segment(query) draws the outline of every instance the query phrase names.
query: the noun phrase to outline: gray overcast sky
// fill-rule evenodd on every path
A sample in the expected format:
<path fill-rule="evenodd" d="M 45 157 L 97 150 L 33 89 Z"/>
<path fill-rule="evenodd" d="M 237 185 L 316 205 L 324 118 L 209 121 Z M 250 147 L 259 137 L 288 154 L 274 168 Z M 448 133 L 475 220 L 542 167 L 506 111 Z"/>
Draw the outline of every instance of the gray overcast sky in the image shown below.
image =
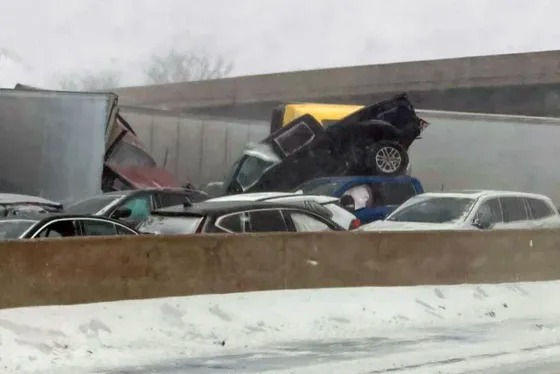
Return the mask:
<path fill-rule="evenodd" d="M 0 86 L 12 86 L 16 82 L 52 86 L 60 75 L 107 69 L 121 72 L 125 85 L 142 85 L 143 71 L 151 54 L 167 52 L 172 46 L 178 49 L 195 49 L 225 56 L 235 63 L 233 75 L 241 75 L 317 68 L 448 57 L 556 49 L 560 48 L 560 1 L 556 0 L 229 0 L 0 0 L 0 66 Z"/>

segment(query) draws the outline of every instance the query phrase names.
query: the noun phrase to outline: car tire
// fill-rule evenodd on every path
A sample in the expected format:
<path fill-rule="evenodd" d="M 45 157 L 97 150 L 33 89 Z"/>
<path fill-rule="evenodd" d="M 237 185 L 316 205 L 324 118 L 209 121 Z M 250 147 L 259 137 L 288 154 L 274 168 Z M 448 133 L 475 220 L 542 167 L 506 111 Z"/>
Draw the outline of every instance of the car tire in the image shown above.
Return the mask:
<path fill-rule="evenodd" d="M 384 175 L 388 176 L 399 175 L 406 173 L 406 170 L 409 163 L 409 158 L 408 153 L 400 143 L 392 141 L 380 141 L 371 148 L 369 160 L 371 169 L 374 175 Z"/>

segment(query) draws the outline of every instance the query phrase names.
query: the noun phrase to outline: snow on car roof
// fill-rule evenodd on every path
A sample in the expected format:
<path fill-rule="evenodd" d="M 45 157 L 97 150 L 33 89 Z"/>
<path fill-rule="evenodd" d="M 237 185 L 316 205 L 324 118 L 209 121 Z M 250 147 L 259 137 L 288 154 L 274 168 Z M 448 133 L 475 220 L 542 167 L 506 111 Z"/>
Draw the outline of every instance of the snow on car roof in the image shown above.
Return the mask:
<path fill-rule="evenodd" d="M 207 200 L 213 202 L 240 201 L 276 201 L 278 200 L 293 201 L 312 200 L 321 204 L 338 201 L 338 198 L 324 195 L 307 195 L 299 193 L 287 192 L 261 192 L 257 193 L 250 193 L 231 195 L 219 197 Z"/>
<path fill-rule="evenodd" d="M 0 204 L 11 204 L 26 203 L 50 205 L 54 205 L 58 206 L 62 204 L 44 198 L 33 196 L 20 194 L 0 193 Z"/>
<path fill-rule="evenodd" d="M 533 193 L 521 192 L 517 191 L 497 190 L 458 190 L 456 191 L 430 192 L 427 192 L 423 194 L 415 195 L 419 197 L 424 196 L 459 197 L 472 198 L 477 199 L 483 197 L 489 197 L 496 196 L 494 197 L 507 196 L 516 196 L 537 198 L 541 199 L 543 198 L 548 199 L 548 196 Z"/>
<path fill-rule="evenodd" d="M 268 201 L 302 201 L 311 200 L 316 202 L 320 204 L 325 204 L 340 201 L 337 197 L 328 196 L 324 195 L 313 195 L 295 194 L 290 196 L 286 196 L 274 197 L 266 199 Z"/>
<path fill-rule="evenodd" d="M 218 197 L 207 200 L 208 201 L 216 202 L 225 201 L 257 201 L 262 199 L 266 199 L 281 196 L 294 195 L 293 193 L 285 192 L 260 192 L 258 193 L 250 193 L 230 195 Z"/>

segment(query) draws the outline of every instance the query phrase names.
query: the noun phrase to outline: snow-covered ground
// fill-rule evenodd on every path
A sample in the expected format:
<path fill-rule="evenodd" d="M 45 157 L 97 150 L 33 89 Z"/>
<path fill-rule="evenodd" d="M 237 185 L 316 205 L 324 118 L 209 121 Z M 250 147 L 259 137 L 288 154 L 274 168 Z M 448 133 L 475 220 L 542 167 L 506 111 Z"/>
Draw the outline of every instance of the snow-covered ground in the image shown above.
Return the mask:
<path fill-rule="evenodd" d="M 490 285 L 432 286 L 376 288 L 349 288 L 260 292 L 116 302 L 83 305 L 24 308 L 0 310 L 0 372 L 83 373 L 212 373 L 216 372 L 331 373 L 384 373 L 388 372 L 449 373 L 476 372 L 501 365 L 560 364 L 559 302 L 560 281 Z"/>

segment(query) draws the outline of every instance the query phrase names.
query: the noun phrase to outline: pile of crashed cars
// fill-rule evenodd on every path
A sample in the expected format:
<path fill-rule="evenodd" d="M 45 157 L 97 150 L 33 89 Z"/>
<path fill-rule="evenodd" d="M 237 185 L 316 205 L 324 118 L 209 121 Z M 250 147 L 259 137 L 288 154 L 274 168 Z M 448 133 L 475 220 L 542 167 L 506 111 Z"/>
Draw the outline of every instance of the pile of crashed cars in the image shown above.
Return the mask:
<path fill-rule="evenodd" d="M 75 181 L 73 193 L 101 189 L 103 193 L 62 203 L 24 194 L 0 193 L 0 240 L 126 235 L 230 234 L 268 232 L 300 232 L 357 230 L 370 231 L 415 229 L 480 229 L 522 227 L 560 227 L 560 215 L 550 199 L 543 195 L 494 191 L 474 191 L 425 193 L 421 182 L 410 175 L 408 149 L 429 124 L 417 116 L 406 94 L 366 107 L 325 104 L 286 104 L 275 110 L 271 123 L 271 134 L 256 145 L 248 146 L 230 171 L 217 197 L 188 184 L 181 186 L 167 171 L 158 167 L 128 124 L 113 108 L 110 97 L 94 110 L 105 109 L 106 117 L 101 116 L 97 133 L 97 149 L 104 163 L 95 166 L 100 175 L 84 173 L 82 169 L 63 171 L 59 178 Z M 14 192 L 21 185 L 25 191 L 50 191 L 51 195 L 60 193 L 58 185 L 48 181 L 58 170 L 49 169 L 45 180 L 32 173 L 20 173 L 35 166 L 36 160 L 21 153 L 24 167 L 14 167 L 9 162 L 2 165 L 6 171 L 0 181 L 0 190 Z M 42 106 L 50 94 L 34 92 L 26 96 L 42 95 Z M 64 136 L 52 139 L 50 145 L 65 141 Z M 11 153 L 21 148 L 8 143 Z M 67 120 L 70 129 L 76 124 Z M 40 133 L 37 139 L 46 139 Z"/>
<path fill-rule="evenodd" d="M 409 198 L 423 192 L 421 182 L 407 175 L 409 162 L 408 149 L 426 127 L 428 123 L 417 117 L 407 95 L 403 94 L 371 106 L 352 109 L 341 118 L 321 118 L 321 114 L 298 113 L 285 106 L 274 113 L 269 136 L 256 145 L 248 148 L 233 166 L 219 197 L 212 198 L 205 192 L 190 186 L 181 186 L 164 170 L 159 168 L 143 147 L 133 130 L 118 113 L 112 115 L 114 124 L 106 147 L 101 186 L 104 193 L 64 205 L 28 195 L 0 194 L 0 239 L 27 239 L 78 236 L 159 234 L 164 235 L 206 233 L 289 232 L 353 230 L 366 223 L 381 219 Z M 171 188 L 154 187 L 163 184 Z"/>
<path fill-rule="evenodd" d="M 233 168 L 222 197 L 210 198 L 207 193 L 190 186 L 180 186 L 164 169 L 159 169 L 124 119 L 116 115 L 115 135 L 107 148 L 101 183 L 103 193 L 65 205 L 29 195 L 0 194 L 0 239 L 27 239 L 60 237 L 155 234 L 236 233 L 281 231 L 296 232 L 355 229 L 366 223 L 381 219 L 407 199 L 424 191 L 419 180 L 402 174 L 408 163 L 407 149 L 423 128 L 423 123 L 416 115 L 404 95 L 390 101 L 369 107 L 325 128 L 311 115 L 298 116 L 296 120 L 285 124 L 254 148 L 247 149 Z M 395 127 L 386 120 L 391 116 L 400 127 Z M 167 188 L 155 187 L 161 184 L 171 186 Z M 369 187 L 364 196 L 364 184 Z M 347 131 L 353 124 L 355 128 Z"/>

